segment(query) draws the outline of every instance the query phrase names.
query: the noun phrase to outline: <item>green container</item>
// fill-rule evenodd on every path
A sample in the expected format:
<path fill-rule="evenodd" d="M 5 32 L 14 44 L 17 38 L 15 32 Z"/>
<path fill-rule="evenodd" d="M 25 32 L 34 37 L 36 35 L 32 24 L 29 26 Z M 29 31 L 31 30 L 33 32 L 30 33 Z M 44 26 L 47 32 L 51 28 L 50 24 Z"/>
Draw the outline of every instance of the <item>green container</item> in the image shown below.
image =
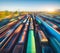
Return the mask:
<path fill-rule="evenodd" d="M 35 41 L 34 36 L 34 31 L 33 30 L 29 30 L 28 37 L 27 49 L 26 53 L 36 53 Z"/>

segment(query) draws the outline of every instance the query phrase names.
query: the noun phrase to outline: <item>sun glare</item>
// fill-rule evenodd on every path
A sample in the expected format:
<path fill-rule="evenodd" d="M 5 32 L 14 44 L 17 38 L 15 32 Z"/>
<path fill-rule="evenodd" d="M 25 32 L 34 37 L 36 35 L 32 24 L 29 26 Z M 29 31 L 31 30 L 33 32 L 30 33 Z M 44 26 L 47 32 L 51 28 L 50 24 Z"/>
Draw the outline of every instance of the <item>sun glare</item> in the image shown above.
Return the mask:
<path fill-rule="evenodd" d="M 56 9 L 49 8 L 45 10 L 48 12 L 54 12 L 55 10 Z"/>

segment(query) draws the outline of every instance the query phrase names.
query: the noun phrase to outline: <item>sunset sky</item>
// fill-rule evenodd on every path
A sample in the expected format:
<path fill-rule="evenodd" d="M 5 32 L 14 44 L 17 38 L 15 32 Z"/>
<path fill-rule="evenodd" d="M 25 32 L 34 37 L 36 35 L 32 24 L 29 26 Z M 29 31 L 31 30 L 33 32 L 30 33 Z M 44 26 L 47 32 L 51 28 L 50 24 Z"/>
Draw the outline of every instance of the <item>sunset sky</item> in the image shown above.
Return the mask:
<path fill-rule="evenodd" d="M 0 11 L 6 10 L 13 11 L 17 10 L 20 11 L 40 11 L 48 9 L 60 9 L 60 0 L 0 0 Z"/>

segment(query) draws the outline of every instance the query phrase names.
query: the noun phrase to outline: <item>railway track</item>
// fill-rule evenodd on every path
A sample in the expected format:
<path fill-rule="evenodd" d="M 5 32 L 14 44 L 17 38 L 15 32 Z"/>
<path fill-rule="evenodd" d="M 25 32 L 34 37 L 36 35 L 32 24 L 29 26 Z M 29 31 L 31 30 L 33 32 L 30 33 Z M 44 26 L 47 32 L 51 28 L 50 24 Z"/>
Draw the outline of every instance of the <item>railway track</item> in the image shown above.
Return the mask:
<path fill-rule="evenodd" d="M 2 24 L 1 22 L 2 26 L 1 24 L 2 27 L 0 27 L 0 53 L 60 53 L 60 28 L 59 24 L 60 26 L 60 21 L 56 21 L 59 19 L 60 19 L 59 17 L 53 18 L 49 18 L 44 15 L 45 16 L 41 15 L 43 16 L 39 15 L 41 16 L 30 14 L 29 15 L 25 15 L 20 18 L 20 16 L 15 17 L 15 19 L 16 19 L 18 20 L 11 21 L 7 23 Z M 9 18 L 8 22 L 10 20 Z"/>

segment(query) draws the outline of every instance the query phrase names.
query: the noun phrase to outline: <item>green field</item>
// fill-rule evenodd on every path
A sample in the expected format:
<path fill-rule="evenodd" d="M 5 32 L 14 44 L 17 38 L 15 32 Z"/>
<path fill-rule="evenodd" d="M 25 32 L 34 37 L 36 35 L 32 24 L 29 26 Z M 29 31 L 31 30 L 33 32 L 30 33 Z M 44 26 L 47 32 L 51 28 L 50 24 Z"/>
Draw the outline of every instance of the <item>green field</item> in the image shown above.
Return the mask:
<path fill-rule="evenodd" d="M 17 11 L 13 12 L 9 11 L 0 11 L 0 20 L 7 18 L 7 17 L 10 18 L 15 15 L 19 13 Z"/>

